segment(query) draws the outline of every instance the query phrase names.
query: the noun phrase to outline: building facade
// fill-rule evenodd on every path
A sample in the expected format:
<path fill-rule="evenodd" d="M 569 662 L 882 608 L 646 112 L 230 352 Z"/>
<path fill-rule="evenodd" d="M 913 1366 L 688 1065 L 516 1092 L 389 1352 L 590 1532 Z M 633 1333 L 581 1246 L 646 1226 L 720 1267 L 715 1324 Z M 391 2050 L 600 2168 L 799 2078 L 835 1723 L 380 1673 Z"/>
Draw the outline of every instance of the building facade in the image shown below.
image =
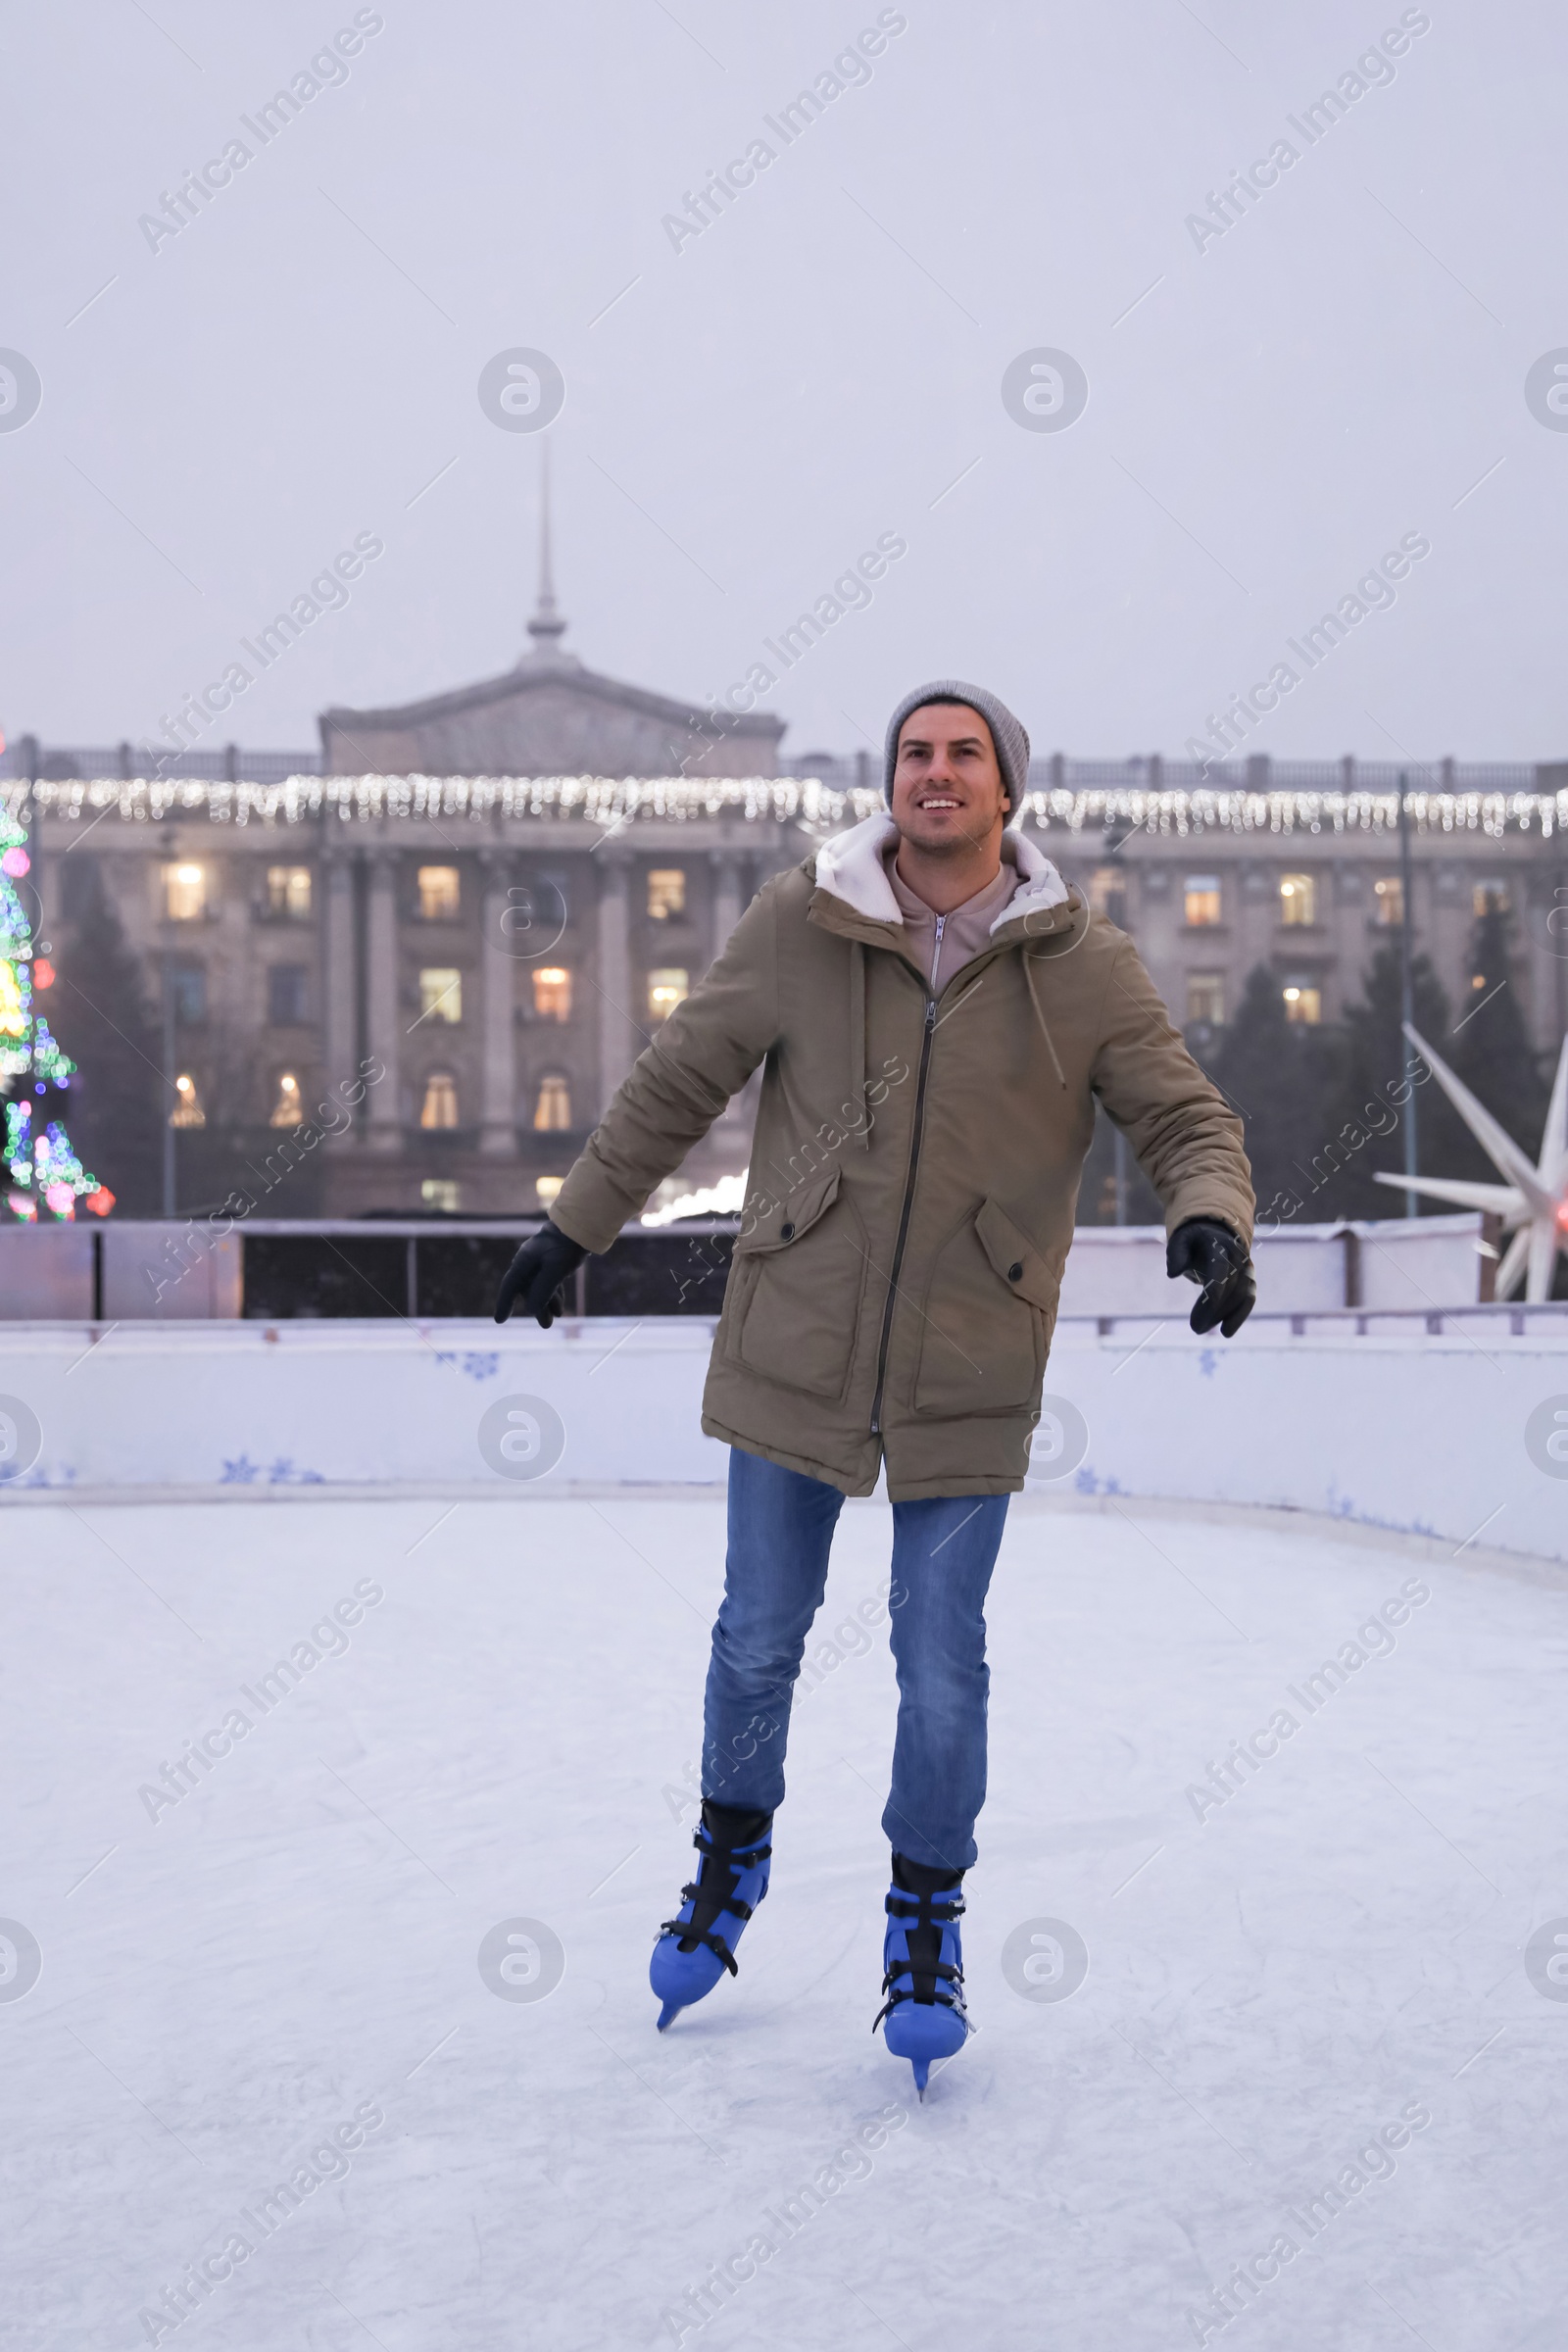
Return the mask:
<path fill-rule="evenodd" d="M 516 1214 L 546 1202 L 635 1056 L 710 962 L 760 883 L 881 802 L 867 787 L 826 778 L 296 777 L 283 784 L 48 778 L 0 788 L 30 806 L 45 931 L 68 943 L 99 879 L 168 1013 L 176 1124 L 225 1126 L 261 1139 L 270 1157 L 318 1119 L 317 1105 L 359 1084 L 352 1118 L 319 1148 L 315 1202 L 324 1214 L 439 1209 Z M 1023 820 L 1063 872 L 1133 935 L 1174 1015 L 1201 1048 L 1236 1011 L 1250 971 L 1269 971 L 1293 1020 L 1337 1021 L 1402 915 L 1396 793 L 1381 771 L 1301 783 L 1287 768 L 1245 781 L 1055 760 L 1039 761 Z M 1553 1050 L 1568 1024 L 1568 783 L 1560 771 L 1461 771 L 1408 799 L 1413 930 L 1457 1009 L 1468 984 L 1465 955 L 1477 913 L 1502 904 L 1514 913 L 1520 1008 L 1536 1046 Z M 683 1192 L 744 1168 L 749 1122 L 744 1102 L 722 1118 L 671 1190 Z"/>

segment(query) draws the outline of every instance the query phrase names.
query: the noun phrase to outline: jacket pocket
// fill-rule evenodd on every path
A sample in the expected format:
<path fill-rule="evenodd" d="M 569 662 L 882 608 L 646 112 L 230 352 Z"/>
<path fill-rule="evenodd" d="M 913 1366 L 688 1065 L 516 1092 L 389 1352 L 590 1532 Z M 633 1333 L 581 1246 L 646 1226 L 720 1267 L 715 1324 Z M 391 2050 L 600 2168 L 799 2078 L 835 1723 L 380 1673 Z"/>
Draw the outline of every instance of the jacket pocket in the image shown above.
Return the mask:
<path fill-rule="evenodd" d="M 1043 1253 L 995 1201 L 987 1200 L 958 1226 L 935 1255 L 926 1292 L 913 1398 L 916 1413 L 943 1416 L 1018 1411 L 1031 1406 L 1038 1396 L 1060 1288 Z"/>
<path fill-rule="evenodd" d="M 852 1200 L 839 1199 L 842 1169 L 836 1164 L 826 1175 L 795 1191 L 736 1242 L 725 1310 L 725 1356 L 776 1385 L 830 1398 L 841 1396 L 848 1382 L 859 1323 L 867 1261 L 859 1220 Z"/>

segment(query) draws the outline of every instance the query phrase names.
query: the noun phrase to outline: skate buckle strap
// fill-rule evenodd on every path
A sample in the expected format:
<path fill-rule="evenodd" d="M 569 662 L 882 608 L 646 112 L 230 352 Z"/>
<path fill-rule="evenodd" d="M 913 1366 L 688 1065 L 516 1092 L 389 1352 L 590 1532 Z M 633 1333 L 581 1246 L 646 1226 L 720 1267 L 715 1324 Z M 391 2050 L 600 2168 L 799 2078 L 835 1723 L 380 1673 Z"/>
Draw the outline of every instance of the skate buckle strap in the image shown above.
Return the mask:
<path fill-rule="evenodd" d="M 721 1846 L 713 1840 L 705 1824 L 700 1822 L 693 1838 L 693 1843 L 703 1854 L 750 1866 L 772 1855 L 770 1842 L 761 1839 L 740 1846 Z"/>
<path fill-rule="evenodd" d="M 873 2022 L 871 2030 L 873 2034 L 886 2017 L 900 2005 L 916 1999 L 909 1965 L 906 1962 L 884 1976 L 882 1989 L 888 1996 Z M 957 1987 L 956 1998 L 934 1986 L 931 2001 L 923 2006 L 943 2006 L 956 2011 L 966 2020 L 966 2011 L 962 1996 L 962 1971 L 942 1963 L 938 1963 L 920 1973 L 945 1980 Z M 910 1989 L 896 1989 L 896 1980 L 899 1975 L 910 1975 Z"/>
<path fill-rule="evenodd" d="M 675 1935 L 684 1949 L 701 1943 L 710 1950 L 721 1962 L 732 1977 L 738 1977 L 738 1964 L 728 1947 L 716 1934 L 707 1930 L 699 1930 L 677 1919 L 662 1923 L 662 1935 Z"/>
<path fill-rule="evenodd" d="M 754 1906 L 735 1893 L 721 1900 L 720 1909 L 738 1917 L 744 1922 L 749 1922 L 754 1915 Z M 696 1884 L 690 1884 L 682 1887 L 682 1901 L 696 1904 L 702 1899 L 703 1891 Z"/>
<path fill-rule="evenodd" d="M 966 1907 L 957 1889 L 937 1896 L 923 1895 L 911 1898 L 895 1889 L 890 1891 L 885 1901 L 885 1910 L 890 1917 L 901 1920 L 911 1920 L 922 1926 L 938 1923 L 952 1924 L 964 1914 Z"/>

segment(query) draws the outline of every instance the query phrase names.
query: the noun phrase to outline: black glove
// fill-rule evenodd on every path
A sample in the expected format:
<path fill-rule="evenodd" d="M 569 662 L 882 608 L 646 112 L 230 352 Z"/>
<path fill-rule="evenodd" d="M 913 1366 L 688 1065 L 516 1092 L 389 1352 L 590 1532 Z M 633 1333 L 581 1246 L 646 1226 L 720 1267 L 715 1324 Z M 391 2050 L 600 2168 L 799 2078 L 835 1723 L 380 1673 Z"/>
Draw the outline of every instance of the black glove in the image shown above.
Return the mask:
<path fill-rule="evenodd" d="M 1171 1234 L 1167 1246 L 1167 1276 L 1173 1279 L 1184 1274 L 1203 1287 L 1189 1321 L 1193 1332 L 1203 1335 L 1219 1324 L 1223 1337 L 1233 1338 L 1257 1302 L 1254 1269 L 1244 1243 L 1228 1227 L 1211 1218 L 1198 1217 L 1186 1220 Z"/>
<path fill-rule="evenodd" d="M 493 1316 L 498 1325 L 507 1322 L 519 1297 L 526 1312 L 533 1314 L 542 1329 L 549 1329 L 558 1314 L 564 1311 L 561 1294 L 566 1280 L 589 1253 L 547 1220 L 540 1232 L 523 1243 L 500 1282 Z"/>

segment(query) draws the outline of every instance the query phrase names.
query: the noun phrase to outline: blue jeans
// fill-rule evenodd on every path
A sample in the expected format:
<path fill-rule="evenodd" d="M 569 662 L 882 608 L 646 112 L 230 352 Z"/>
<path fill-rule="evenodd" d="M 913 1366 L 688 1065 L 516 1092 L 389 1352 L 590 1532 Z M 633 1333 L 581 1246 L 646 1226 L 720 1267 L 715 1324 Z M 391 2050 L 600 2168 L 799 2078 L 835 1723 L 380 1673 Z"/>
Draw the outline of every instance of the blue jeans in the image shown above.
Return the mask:
<path fill-rule="evenodd" d="M 900 1693 L 891 1790 L 882 1825 L 894 1849 L 913 1862 L 964 1870 L 975 1861 L 974 1823 L 985 1797 L 987 1692 L 984 1605 L 1009 1500 L 1004 1494 L 897 1501 L 889 1604 L 890 1636 Z M 734 1447 L 730 1456 L 725 1593 L 714 1629 L 706 1694 L 702 1788 L 705 1796 L 727 1805 L 772 1813 L 784 1797 L 784 1759 L 793 1692 L 809 1628 L 823 1598 L 833 1533 L 845 1497 L 830 1486 Z"/>

